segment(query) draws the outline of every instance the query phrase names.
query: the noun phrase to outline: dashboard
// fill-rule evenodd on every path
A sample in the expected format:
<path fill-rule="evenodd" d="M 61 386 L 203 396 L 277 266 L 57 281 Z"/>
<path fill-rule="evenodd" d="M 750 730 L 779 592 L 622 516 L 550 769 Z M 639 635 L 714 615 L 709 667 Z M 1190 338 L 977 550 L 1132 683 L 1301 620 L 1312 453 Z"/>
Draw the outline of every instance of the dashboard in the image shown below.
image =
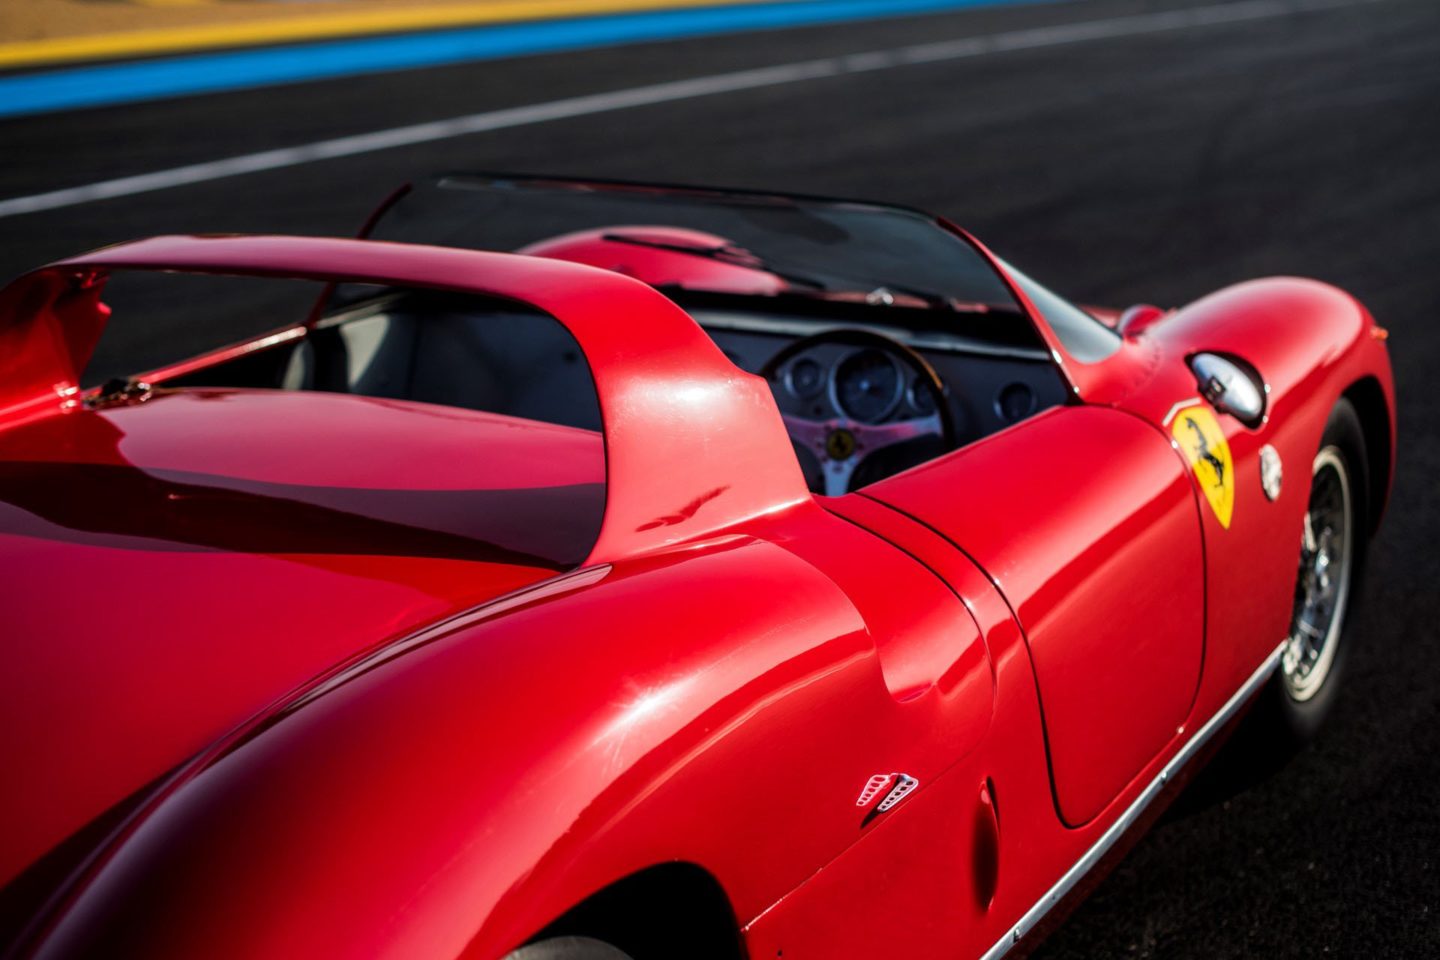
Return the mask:
<path fill-rule="evenodd" d="M 930 382 L 890 355 L 869 346 L 822 342 L 789 358 L 775 372 L 770 385 L 782 413 L 811 420 L 843 419 L 870 425 L 931 416 L 941 403 L 947 406 L 959 445 L 972 442 L 1066 401 L 1066 386 L 1048 353 L 1029 347 L 998 346 L 954 335 L 939 336 L 886 326 L 864 325 L 912 348 L 932 366 L 944 387 L 944 395 L 936 396 Z M 692 310 L 692 314 L 736 365 L 752 373 L 759 373 L 769 360 L 798 337 L 856 326 L 737 311 Z"/>

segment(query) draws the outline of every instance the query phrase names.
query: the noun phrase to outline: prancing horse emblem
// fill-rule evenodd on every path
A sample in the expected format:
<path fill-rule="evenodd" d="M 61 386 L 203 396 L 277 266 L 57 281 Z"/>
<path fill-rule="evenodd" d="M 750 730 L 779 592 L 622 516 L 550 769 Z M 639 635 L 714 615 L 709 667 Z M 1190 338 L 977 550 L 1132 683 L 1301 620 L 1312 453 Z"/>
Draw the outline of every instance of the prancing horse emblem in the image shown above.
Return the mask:
<path fill-rule="evenodd" d="M 1174 443 L 1189 465 L 1200 493 L 1208 503 L 1220 525 L 1224 528 L 1230 527 L 1235 497 L 1233 459 L 1224 431 L 1213 413 L 1203 405 L 1195 405 L 1182 410 L 1176 418 L 1171 429 Z"/>
<path fill-rule="evenodd" d="M 1210 450 L 1208 441 L 1201 427 L 1193 418 L 1187 417 L 1185 421 L 1195 434 L 1195 441 L 1197 453 L 1200 458 L 1211 464 L 1216 474 L 1216 486 L 1223 486 L 1225 481 L 1225 470 L 1226 464 Z"/>
<path fill-rule="evenodd" d="M 840 427 L 831 431 L 826 438 L 825 445 L 826 452 L 829 458 L 834 461 L 844 461 L 854 454 L 858 445 L 855 435 L 848 429 Z"/>

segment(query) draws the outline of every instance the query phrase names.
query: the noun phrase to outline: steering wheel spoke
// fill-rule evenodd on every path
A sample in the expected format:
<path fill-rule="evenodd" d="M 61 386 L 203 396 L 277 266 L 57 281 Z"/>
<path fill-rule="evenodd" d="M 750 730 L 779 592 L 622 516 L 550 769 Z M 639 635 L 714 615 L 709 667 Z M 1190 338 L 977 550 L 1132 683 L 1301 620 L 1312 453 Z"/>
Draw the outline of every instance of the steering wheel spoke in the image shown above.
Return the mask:
<path fill-rule="evenodd" d="M 893 421 L 874 425 L 863 425 L 856 428 L 857 437 L 860 441 L 859 448 L 863 452 L 870 451 L 923 436 L 945 436 L 944 430 L 938 411 L 927 416 Z"/>
<path fill-rule="evenodd" d="M 923 416 L 867 422 L 836 400 L 832 371 L 831 410 L 819 416 L 804 416 L 782 411 L 783 422 L 792 441 L 815 456 L 821 468 L 823 493 L 832 497 L 849 493 L 856 471 L 866 459 L 881 450 L 922 437 L 938 437 L 946 450 L 956 447 L 955 428 L 943 398 L 932 412 Z M 902 369 L 907 369 L 914 389 L 926 389 L 937 399 L 945 397 L 945 387 L 930 364 L 907 345 L 876 332 L 856 329 L 831 330 L 792 342 L 769 360 L 759 372 L 774 384 L 786 368 L 808 350 L 825 345 L 844 345 L 862 350 L 883 351 Z M 886 416 L 886 411 L 874 410 L 875 419 Z M 894 417 L 893 405 L 888 415 Z"/>
<path fill-rule="evenodd" d="M 827 460 L 822 462 L 824 492 L 825 496 L 842 496 L 849 492 L 853 475 L 862 458 L 857 455 L 842 461 Z"/>
<path fill-rule="evenodd" d="M 913 439 L 927 436 L 946 437 L 943 421 L 937 414 L 877 424 L 863 424 L 839 417 L 826 420 L 816 420 L 783 413 L 782 418 L 791 439 L 815 454 L 821 464 L 825 496 L 838 496 L 849 492 L 854 473 L 868 456 L 887 447 Z"/>
<path fill-rule="evenodd" d="M 782 420 L 791 439 L 801 446 L 814 451 L 824 457 L 827 438 L 834 429 L 839 426 L 839 420 L 817 420 L 800 417 L 795 415 L 782 413 Z"/>

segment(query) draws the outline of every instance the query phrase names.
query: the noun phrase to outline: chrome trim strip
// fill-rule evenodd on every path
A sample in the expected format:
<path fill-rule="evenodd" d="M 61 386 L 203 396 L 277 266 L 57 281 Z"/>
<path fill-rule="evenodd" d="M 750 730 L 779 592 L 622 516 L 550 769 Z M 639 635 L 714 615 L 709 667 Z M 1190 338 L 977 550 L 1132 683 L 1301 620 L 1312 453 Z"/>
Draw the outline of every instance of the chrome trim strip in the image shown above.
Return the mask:
<path fill-rule="evenodd" d="M 1103 857 L 1155 799 L 1174 774 L 1187 764 L 1220 727 L 1224 725 L 1269 678 L 1276 668 L 1285 645 L 1281 643 L 1264 661 L 1242 686 L 1196 733 L 1147 786 L 1131 805 L 1037 903 L 1026 912 L 1008 933 L 998 941 L 982 956 L 981 960 L 997 960 L 1006 954 L 1050 912 Z"/>
<path fill-rule="evenodd" d="M 854 323 L 850 324 L 820 320 L 794 320 L 744 314 L 737 312 L 696 308 L 690 314 L 702 328 L 774 335 L 799 337 L 835 330 L 860 328 L 881 332 L 914 348 L 957 355 L 989 356 L 1051 363 L 1051 353 L 1041 348 L 996 346 L 958 334 L 938 338 L 926 336 L 898 326 Z"/>

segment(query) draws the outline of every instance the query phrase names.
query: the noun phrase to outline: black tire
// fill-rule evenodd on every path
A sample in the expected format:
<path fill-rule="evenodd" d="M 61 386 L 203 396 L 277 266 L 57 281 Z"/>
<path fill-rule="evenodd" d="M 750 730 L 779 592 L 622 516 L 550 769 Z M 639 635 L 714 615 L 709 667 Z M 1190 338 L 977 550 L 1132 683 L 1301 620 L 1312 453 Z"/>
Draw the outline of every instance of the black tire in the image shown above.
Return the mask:
<path fill-rule="evenodd" d="M 1334 706 L 1352 644 L 1350 625 L 1360 598 L 1368 543 L 1369 482 L 1365 438 L 1358 416 L 1350 402 L 1342 398 L 1331 412 L 1313 463 L 1308 465 L 1312 472 L 1311 510 L 1315 509 L 1319 483 L 1333 477 L 1322 477 L 1322 471 L 1335 471 L 1337 459 L 1348 486 L 1350 557 L 1343 591 L 1343 608 L 1337 611 L 1339 620 L 1332 641 L 1334 647 L 1328 667 L 1313 690 L 1297 696 L 1295 675 L 1282 664 L 1257 701 L 1246 736 L 1260 739 L 1254 746 L 1265 752 L 1287 757 L 1313 738 Z M 1297 621 L 1299 617 L 1301 583 L 1297 582 Z M 1302 569 L 1306 561 L 1302 551 Z"/>
<path fill-rule="evenodd" d="M 627 953 L 600 941 L 584 937 L 567 936 L 549 939 L 522 947 L 506 956 L 503 960 L 632 960 Z"/>
<path fill-rule="evenodd" d="M 1252 707 L 1223 748 L 1171 808 L 1170 816 L 1180 818 L 1213 807 L 1275 774 L 1314 736 L 1334 706 L 1353 642 L 1350 627 L 1361 591 L 1368 538 L 1368 482 L 1365 440 L 1355 409 L 1347 400 L 1341 399 L 1332 411 L 1315 456 L 1330 448 L 1337 449 L 1351 481 L 1352 538 L 1353 552 L 1350 567 L 1348 595 L 1333 657 L 1322 683 L 1306 700 L 1297 700 L 1288 689 L 1282 666 L 1256 697 Z M 1314 462 L 1303 465 L 1309 469 L 1314 472 Z M 1290 469 L 1297 473 L 1302 465 L 1296 464 Z M 1299 480 L 1292 473 L 1288 483 Z"/>

